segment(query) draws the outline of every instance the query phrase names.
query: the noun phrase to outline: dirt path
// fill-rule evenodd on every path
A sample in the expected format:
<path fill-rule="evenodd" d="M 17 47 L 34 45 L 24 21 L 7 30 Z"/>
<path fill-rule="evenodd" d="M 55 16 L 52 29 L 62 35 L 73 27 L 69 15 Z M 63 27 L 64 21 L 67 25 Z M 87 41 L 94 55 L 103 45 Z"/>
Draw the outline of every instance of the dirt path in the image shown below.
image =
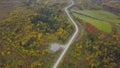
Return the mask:
<path fill-rule="evenodd" d="M 70 1 L 72 2 L 69 6 L 65 7 L 65 11 L 67 15 L 72 22 L 75 27 L 75 31 L 71 38 L 69 40 L 65 45 L 65 47 L 61 54 L 55 63 L 53 67 L 53 68 L 57 68 L 60 62 L 64 56 L 68 49 L 75 39 L 77 35 L 79 30 L 78 31 L 78 27 L 76 23 L 71 16 L 68 9 L 74 5 L 74 1 L 72 0 Z"/>

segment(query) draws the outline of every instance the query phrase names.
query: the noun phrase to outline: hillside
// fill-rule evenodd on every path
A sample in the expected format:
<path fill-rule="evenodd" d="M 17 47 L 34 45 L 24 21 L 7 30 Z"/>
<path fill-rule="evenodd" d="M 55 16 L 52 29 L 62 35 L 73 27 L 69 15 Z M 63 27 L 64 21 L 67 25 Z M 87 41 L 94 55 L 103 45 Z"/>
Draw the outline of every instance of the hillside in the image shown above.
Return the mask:
<path fill-rule="evenodd" d="M 13 10 L 18 9 L 20 9 L 20 5 L 21 7 L 22 3 L 24 0 L 0 0 L 0 20 L 1 20 L 7 17 L 9 13 Z"/>
<path fill-rule="evenodd" d="M 5 0 L 7 1 L 2 1 L 0 2 L 1 8 L 0 10 L 2 9 L 4 10 L 0 11 L 0 16 L 1 14 L 0 27 L 0 68 L 2 67 L 5 68 L 22 68 L 20 67 L 27 68 L 37 68 L 35 67 L 44 68 L 48 68 L 52 65 L 55 60 L 55 59 L 59 54 L 61 51 L 60 49 L 58 52 L 54 53 L 53 52 L 49 50 L 50 45 L 54 43 L 55 42 L 61 43 L 65 43 L 67 41 L 68 37 L 70 37 L 73 32 L 74 29 L 72 25 L 68 19 L 65 15 L 63 9 L 61 9 L 64 5 L 63 6 L 60 2 L 57 6 L 53 6 L 57 4 L 55 3 L 54 3 L 51 5 L 47 5 L 44 3 L 38 3 L 38 0 L 30 0 L 22 2 L 22 0 L 17 0 L 17 2 L 14 0 Z M 45 2 L 47 2 L 46 0 Z M 6 8 L 4 9 L 2 8 Z M 21 2 L 18 2 L 19 1 Z"/>
<path fill-rule="evenodd" d="M 58 68 L 119 68 L 120 66 L 120 6 L 120 0 L 73 0 L 71 4 L 71 0 L 0 0 L 0 68 L 53 68 L 53 64 L 54 65 L 56 60 L 60 60 L 60 64 L 58 64 Z M 62 52 L 64 52 L 64 56 L 62 60 L 56 58 L 60 57 Z M 70 47 L 66 50 L 67 47 L 64 45 L 70 45 L 65 43 L 71 43 Z M 77 26 L 78 30 L 74 27 Z M 65 49 L 67 53 L 65 53 L 64 51 Z M 64 8 L 68 8 L 67 10 Z M 72 41 L 68 41 L 71 40 L 72 38 Z"/>
<path fill-rule="evenodd" d="M 120 6 L 120 0 L 113 0 L 115 1 L 111 0 L 76 0 L 76 6 L 78 6 L 78 8 L 83 9 L 85 8 L 90 9 L 102 9 L 110 11 L 116 13 L 120 13 L 120 9 L 119 4 Z"/>
<path fill-rule="evenodd" d="M 75 21 L 76 21 L 80 28 L 80 33 L 77 38 L 75 42 L 71 46 L 68 51 L 65 57 L 59 67 L 60 68 L 119 68 L 120 62 L 120 26 L 120 14 L 119 3 L 120 0 L 84 0 L 75 0 L 75 4 L 71 9 L 71 14 L 73 17 Z M 81 35 L 81 31 L 82 33 L 82 38 Z M 117 1 L 119 2 L 115 2 L 116 1 Z"/>

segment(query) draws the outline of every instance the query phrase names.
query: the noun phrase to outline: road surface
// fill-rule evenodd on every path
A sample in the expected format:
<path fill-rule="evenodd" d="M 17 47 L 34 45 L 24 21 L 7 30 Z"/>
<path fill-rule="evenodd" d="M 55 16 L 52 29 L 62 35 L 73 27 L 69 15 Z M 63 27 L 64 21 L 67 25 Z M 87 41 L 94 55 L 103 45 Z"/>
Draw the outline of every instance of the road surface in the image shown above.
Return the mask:
<path fill-rule="evenodd" d="M 69 8 L 73 6 L 74 5 L 74 1 L 72 0 L 71 0 L 71 4 L 69 6 L 65 7 L 65 11 L 67 15 L 70 19 L 75 27 L 75 31 L 73 35 L 70 39 L 65 45 L 65 47 L 61 54 L 53 66 L 53 68 L 57 68 L 60 62 L 67 51 L 68 49 L 75 39 L 78 33 L 78 27 L 76 23 L 71 16 L 69 12 Z"/>

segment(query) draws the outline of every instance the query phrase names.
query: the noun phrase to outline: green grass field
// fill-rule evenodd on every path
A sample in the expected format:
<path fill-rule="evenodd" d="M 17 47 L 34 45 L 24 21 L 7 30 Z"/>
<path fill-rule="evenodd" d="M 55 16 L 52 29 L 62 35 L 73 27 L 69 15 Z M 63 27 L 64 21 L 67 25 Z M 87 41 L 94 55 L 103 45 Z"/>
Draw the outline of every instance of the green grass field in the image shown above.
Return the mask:
<path fill-rule="evenodd" d="M 94 17 L 101 20 L 112 23 L 120 23 L 120 17 L 112 13 L 102 10 L 82 10 L 84 11 L 80 11 L 80 13 L 90 16 Z"/>
<path fill-rule="evenodd" d="M 96 27 L 98 29 L 102 31 L 110 33 L 111 31 L 112 33 L 112 27 L 109 23 L 102 21 L 94 19 L 91 18 L 86 16 L 75 13 L 72 13 L 73 15 L 74 16 L 84 20 L 84 21 L 89 23 Z"/>

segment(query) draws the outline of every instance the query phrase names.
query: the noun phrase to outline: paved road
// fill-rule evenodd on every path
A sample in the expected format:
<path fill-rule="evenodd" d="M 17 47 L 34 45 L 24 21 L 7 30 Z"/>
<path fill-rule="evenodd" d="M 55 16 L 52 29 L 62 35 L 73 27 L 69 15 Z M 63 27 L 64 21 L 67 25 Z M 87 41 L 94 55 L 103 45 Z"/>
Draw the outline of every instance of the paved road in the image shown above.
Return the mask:
<path fill-rule="evenodd" d="M 74 1 L 72 0 L 70 1 L 72 2 L 69 6 L 65 7 L 65 11 L 67 15 L 70 19 L 74 25 L 75 27 L 75 31 L 73 35 L 70 39 L 65 45 L 65 47 L 61 54 L 55 63 L 53 67 L 53 68 L 57 68 L 57 67 L 65 54 L 70 46 L 72 44 L 76 37 L 78 33 L 78 27 L 76 23 L 73 19 L 69 13 L 69 10 L 68 9 L 74 5 Z"/>

